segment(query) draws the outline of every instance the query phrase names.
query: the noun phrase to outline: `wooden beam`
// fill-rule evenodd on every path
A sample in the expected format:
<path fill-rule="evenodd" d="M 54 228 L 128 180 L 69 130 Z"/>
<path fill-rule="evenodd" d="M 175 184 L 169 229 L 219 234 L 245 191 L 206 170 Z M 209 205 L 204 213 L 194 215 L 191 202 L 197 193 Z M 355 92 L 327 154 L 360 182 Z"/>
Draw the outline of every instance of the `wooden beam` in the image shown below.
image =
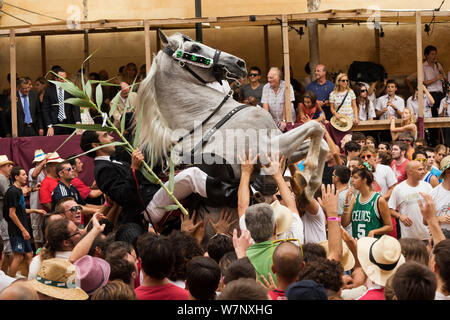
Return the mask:
<path fill-rule="evenodd" d="M 11 106 L 11 119 L 12 133 L 12 137 L 18 137 L 17 116 L 17 110 L 16 75 L 16 46 L 15 29 L 11 29 L 10 32 L 10 76 L 11 82 L 10 80 L 11 86 L 10 94 Z"/>
<path fill-rule="evenodd" d="M 269 47 L 269 43 L 268 30 L 268 26 L 264 26 L 263 28 L 264 32 L 264 50 L 265 56 L 264 54 L 265 60 L 265 74 L 266 76 L 270 68 L 270 64 Z"/>
<path fill-rule="evenodd" d="M 156 52 L 158 53 L 161 49 L 161 41 L 160 36 L 158 30 L 156 30 Z"/>
<path fill-rule="evenodd" d="M 285 101 L 285 113 L 287 122 L 293 122 L 291 107 L 290 82 L 290 72 L 289 49 L 288 25 L 287 14 L 282 15 L 282 38 L 283 52 L 284 74 L 285 96 L 284 95 Z"/>
<path fill-rule="evenodd" d="M 416 13 L 416 40 L 417 62 L 417 71 L 418 95 L 419 113 L 419 117 L 423 118 L 424 99 L 423 86 L 424 75 L 423 74 L 422 48 L 422 37 L 421 18 L 421 14 L 418 10 Z M 424 128 L 421 129 L 423 130 L 419 130 L 418 134 L 420 138 L 424 138 Z"/>
<path fill-rule="evenodd" d="M 390 120 L 374 120 L 360 121 L 358 125 L 352 127 L 352 131 L 371 131 L 386 130 L 390 130 Z M 424 128 L 437 128 L 450 127 L 450 117 L 440 117 L 436 118 L 424 118 Z M 401 125 L 401 119 L 396 119 L 396 125 L 399 126 Z"/>
<path fill-rule="evenodd" d="M 46 58 L 46 42 L 45 35 L 42 35 L 41 38 L 41 61 L 42 75 L 45 75 L 47 71 Z"/>
<path fill-rule="evenodd" d="M 150 34 L 150 30 L 148 22 L 148 20 L 144 20 L 144 32 L 145 48 L 145 52 L 146 70 L 146 74 L 148 74 L 150 70 L 151 62 L 151 51 Z"/>

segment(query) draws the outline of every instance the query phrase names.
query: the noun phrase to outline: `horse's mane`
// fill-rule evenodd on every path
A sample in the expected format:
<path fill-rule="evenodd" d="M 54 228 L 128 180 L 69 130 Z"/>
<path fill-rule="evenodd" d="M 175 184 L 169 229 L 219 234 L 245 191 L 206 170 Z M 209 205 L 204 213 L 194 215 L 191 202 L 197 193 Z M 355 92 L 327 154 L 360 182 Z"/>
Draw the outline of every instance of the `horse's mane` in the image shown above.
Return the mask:
<path fill-rule="evenodd" d="M 166 120 L 160 111 L 160 106 L 158 105 L 155 86 L 157 70 L 159 66 L 161 52 L 154 57 L 149 74 L 142 82 L 139 87 L 138 94 L 138 101 L 135 115 L 139 115 L 143 107 L 141 121 L 150 121 L 150 125 L 143 125 L 140 132 L 138 144 L 141 151 L 148 156 L 148 160 L 153 155 L 154 163 L 159 162 L 162 167 L 166 169 L 166 160 L 169 156 L 171 146 L 173 145 L 172 132 Z"/>

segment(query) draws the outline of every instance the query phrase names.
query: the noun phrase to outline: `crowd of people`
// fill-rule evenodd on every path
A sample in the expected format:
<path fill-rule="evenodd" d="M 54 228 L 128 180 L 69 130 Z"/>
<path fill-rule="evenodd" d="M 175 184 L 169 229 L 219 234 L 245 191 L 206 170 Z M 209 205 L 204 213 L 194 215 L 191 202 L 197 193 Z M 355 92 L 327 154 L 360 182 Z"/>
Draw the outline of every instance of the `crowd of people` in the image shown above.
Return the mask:
<path fill-rule="evenodd" d="M 173 194 L 187 209 L 187 215 L 173 208 L 165 210 L 174 203 L 168 193 L 145 177 L 140 170 L 145 157 L 138 148 L 128 158 L 110 143 L 115 139 L 106 131 L 81 131 L 80 148 L 94 160 L 94 184 L 88 185 L 79 178 L 84 166 L 81 158 L 73 154 L 62 159 L 58 153 L 35 150 L 32 168 L 28 172 L 5 155 L 0 155 L 0 247 L 1 251 L 0 300 L 317 300 L 450 300 L 450 150 L 446 144 L 435 144 L 432 133 L 425 139 L 418 138 L 417 117 L 417 86 L 412 86 L 412 95 L 405 106 L 404 99 L 396 95 L 398 87 L 394 80 L 351 84 L 347 74 L 338 74 L 334 83 L 328 80 L 325 65 L 319 65 L 314 70 L 315 80 L 303 82 L 291 81 L 292 123 L 286 120 L 283 76 L 279 68 L 270 68 L 265 85 L 261 81 L 261 71 L 257 66 L 249 68 L 248 83 L 224 88 L 225 83 L 212 85 L 225 93 L 233 89 L 235 99 L 264 109 L 271 113 L 280 130 L 287 131 L 308 121 L 318 121 L 324 125 L 324 138 L 330 148 L 322 174 L 322 184 L 313 199 L 304 200 L 302 172 L 308 159 L 289 165 L 281 154 L 271 153 L 264 164 L 252 150 L 240 155 L 241 177 L 235 186 L 208 174 L 197 167 L 180 168 L 173 180 Z M 48 84 L 40 77 L 33 87 L 31 79 L 22 76 L 18 80 L 18 136 L 69 134 L 73 130 L 56 125 L 62 123 L 95 123 L 103 120 L 99 115 L 64 102 L 69 96 L 60 85 Z M 117 127 L 126 113 L 132 113 L 136 97 L 130 84 L 145 77 L 145 65 L 138 74 L 135 63 L 121 68 L 116 89 L 105 92 L 102 110 L 109 111 L 111 101 L 120 91 L 118 103 L 111 117 Z M 434 85 L 442 76 L 432 79 L 433 65 L 437 49 L 427 48 L 425 52 L 427 70 L 424 84 L 425 116 L 446 114 L 449 95 Z M 350 130 L 354 123 L 371 119 L 393 119 L 402 118 L 400 128 L 392 120 L 390 130 L 377 136 Z M 4 136 L 10 135 L 10 125 L 6 124 L 10 110 L 10 100 L 7 96 L 3 105 Z M 221 209 L 220 217 L 212 219 L 203 209 L 206 205 Z M 54 66 L 54 80 L 68 77 L 62 67 Z M 108 80 L 108 74 L 88 74 L 94 80 Z M 81 72 L 72 78 L 80 86 Z M 256 175 L 261 166 L 266 175 Z"/>

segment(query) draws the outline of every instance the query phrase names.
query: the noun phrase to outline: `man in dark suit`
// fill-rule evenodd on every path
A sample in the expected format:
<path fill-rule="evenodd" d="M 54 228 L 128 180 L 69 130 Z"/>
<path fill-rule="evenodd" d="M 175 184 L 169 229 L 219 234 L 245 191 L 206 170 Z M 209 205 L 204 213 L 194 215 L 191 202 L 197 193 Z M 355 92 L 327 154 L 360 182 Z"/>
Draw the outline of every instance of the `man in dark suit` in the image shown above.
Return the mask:
<path fill-rule="evenodd" d="M 44 95 L 42 106 L 44 124 L 47 128 L 47 136 L 69 134 L 73 133 L 73 129 L 56 126 L 59 124 L 81 124 L 80 112 L 80 108 L 77 106 L 63 102 L 67 99 L 73 97 L 69 92 L 64 91 L 62 87 L 51 83 L 46 89 Z M 61 67 L 54 70 L 60 77 L 56 78 L 56 81 L 64 82 L 63 78 L 67 78 L 66 72 Z"/>
<path fill-rule="evenodd" d="M 31 90 L 32 86 L 31 79 L 24 77 L 19 77 L 17 84 L 17 95 L 16 99 L 17 103 L 17 131 L 19 137 L 28 136 L 35 136 L 40 135 L 41 137 L 44 133 L 42 119 L 42 115 L 38 96 L 36 92 Z M 4 110 L 7 121 L 10 125 L 7 132 L 11 133 L 12 124 L 11 123 L 11 98 L 8 96 L 5 106 L 5 110 Z"/>

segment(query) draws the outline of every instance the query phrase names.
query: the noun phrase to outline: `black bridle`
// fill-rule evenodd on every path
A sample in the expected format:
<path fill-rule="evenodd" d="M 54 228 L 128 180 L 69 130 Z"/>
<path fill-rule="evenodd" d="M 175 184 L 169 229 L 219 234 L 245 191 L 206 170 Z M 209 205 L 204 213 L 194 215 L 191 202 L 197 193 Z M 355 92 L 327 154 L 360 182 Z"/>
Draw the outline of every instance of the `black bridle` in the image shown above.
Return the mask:
<path fill-rule="evenodd" d="M 175 51 L 167 46 L 163 48 L 163 52 L 178 62 L 178 65 L 190 73 L 195 78 L 206 86 L 207 82 L 188 66 L 191 63 L 197 65 L 201 63 L 202 67 L 211 68 L 211 62 L 209 58 L 199 56 L 179 50 Z M 191 151 L 191 161 L 193 158 L 195 153 L 198 149 L 206 144 L 214 133 L 227 121 L 236 113 L 247 106 L 245 105 L 241 105 L 236 107 L 226 115 L 218 122 L 204 135 L 202 139 Z M 230 90 L 220 103 L 211 113 L 208 117 L 203 120 L 201 124 L 195 127 L 187 134 L 178 139 L 177 143 L 179 143 L 204 125 L 216 114 L 233 94 L 233 90 Z M 224 65 L 218 63 L 221 51 L 216 48 L 212 63 L 213 72 L 216 79 L 220 84 L 223 73 L 226 68 Z M 193 41 L 187 37 L 183 37 L 183 41 Z M 238 81 L 235 82 L 239 85 Z"/>

